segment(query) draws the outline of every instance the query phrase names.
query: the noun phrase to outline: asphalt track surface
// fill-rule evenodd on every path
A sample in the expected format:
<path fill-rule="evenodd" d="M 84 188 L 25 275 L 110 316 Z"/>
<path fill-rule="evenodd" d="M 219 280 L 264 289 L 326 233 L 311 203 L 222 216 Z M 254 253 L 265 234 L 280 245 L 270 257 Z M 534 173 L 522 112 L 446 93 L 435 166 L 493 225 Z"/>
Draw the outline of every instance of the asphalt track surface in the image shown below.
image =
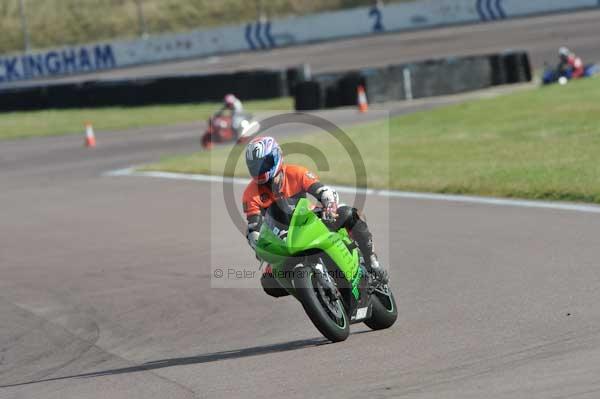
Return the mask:
<path fill-rule="evenodd" d="M 396 33 L 285 48 L 268 51 L 252 52 L 136 67 L 69 77 L 57 78 L 50 81 L 58 82 L 184 74 L 195 73 L 211 73 L 264 68 L 279 68 L 308 63 L 315 73 L 410 62 L 433 58 L 502 52 L 508 49 L 523 49 L 528 51 L 534 68 L 542 68 L 545 62 L 556 63 L 558 46 L 569 45 L 587 62 L 600 60 L 600 49 L 597 44 L 600 33 L 600 11 L 588 10 L 575 13 L 543 16 L 539 17 L 420 31 Z"/>
<path fill-rule="evenodd" d="M 99 148 L 83 149 L 81 136 L 70 136 L 1 142 L 0 147 L 0 398 L 98 398 L 289 397 L 400 398 L 597 398 L 600 394 L 600 285 L 598 233 L 600 225 L 598 216 L 584 213 L 417 200 L 368 197 L 366 209 L 383 260 L 389 264 L 399 307 L 399 320 L 392 329 L 375 333 L 357 324 L 346 343 L 327 344 L 292 298 L 271 299 L 255 288 L 211 288 L 211 264 L 257 266 L 242 237 L 236 232 L 220 202 L 220 185 L 156 179 L 102 176 L 107 171 L 157 159 L 161 155 L 194 151 L 199 125 L 98 134 Z M 323 114 L 343 126 L 367 118 L 349 109 Z M 395 114 L 437 105 L 428 101 L 394 107 Z"/>

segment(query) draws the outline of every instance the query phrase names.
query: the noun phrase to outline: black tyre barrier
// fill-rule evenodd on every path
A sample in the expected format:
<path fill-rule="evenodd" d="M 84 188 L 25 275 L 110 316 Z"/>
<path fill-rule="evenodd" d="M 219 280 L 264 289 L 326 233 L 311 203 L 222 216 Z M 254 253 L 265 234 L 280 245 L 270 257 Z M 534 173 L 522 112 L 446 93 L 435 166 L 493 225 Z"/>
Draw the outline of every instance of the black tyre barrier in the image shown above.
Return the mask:
<path fill-rule="evenodd" d="M 505 69 L 507 74 L 507 82 L 505 82 L 510 84 L 518 82 L 521 75 L 520 66 L 520 58 L 518 54 L 509 54 L 502 57 L 505 65 Z"/>
<path fill-rule="evenodd" d="M 356 105 L 356 89 L 359 84 L 365 85 L 369 102 L 383 102 L 454 94 L 487 88 L 492 86 L 532 81 L 532 74 L 528 54 L 524 52 L 507 52 L 501 54 L 461 57 L 452 57 L 444 59 L 428 60 L 419 63 L 392 65 L 384 67 L 317 75 L 313 78 L 325 88 L 325 99 L 323 107 Z"/>
<path fill-rule="evenodd" d="M 47 106 L 46 102 L 47 98 L 42 92 L 41 88 L 31 87 L 16 89 L 10 89 L 3 91 L 0 97 L 0 109 L 8 111 L 27 110 L 34 110 L 38 107 L 46 108 Z"/>
<path fill-rule="evenodd" d="M 240 72 L 235 74 L 233 79 L 230 84 L 223 82 L 225 87 L 229 88 L 226 92 L 234 93 L 243 99 L 266 99 L 283 97 L 289 95 L 288 90 L 285 71 L 254 71 L 250 72 Z M 229 77 L 223 80 L 229 81 Z"/>
<path fill-rule="evenodd" d="M 443 60 L 435 60 L 424 63 L 411 66 L 411 82 L 413 98 L 420 98 L 453 94 L 482 89 L 491 86 L 491 69 L 489 61 L 487 57 L 463 57 L 461 58 L 450 58 Z"/>
<path fill-rule="evenodd" d="M 533 73 L 530 58 L 528 53 L 522 51 L 521 56 L 521 66 L 523 74 L 522 76 L 524 80 L 520 82 L 531 82 L 533 79 Z"/>
<path fill-rule="evenodd" d="M 348 73 L 345 71 L 341 72 L 337 72 L 317 75 L 319 76 L 315 80 L 319 82 L 321 88 L 322 102 L 322 106 L 325 108 L 333 108 L 338 107 L 342 105 L 340 96 L 339 87 L 339 81 Z"/>
<path fill-rule="evenodd" d="M 324 107 L 325 108 L 335 108 L 341 106 L 340 102 L 340 98 L 337 86 L 329 86 L 324 89 L 325 94 Z"/>
<path fill-rule="evenodd" d="M 413 98 L 431 97 L 439 93 L 438 95 L 446 95 L 451 91 L 445 86 L 451 82 L 449 78 L 444 72 L 444 61 L 440 60 L 430 60 L 419 64 L 410 65 L 410 81 L 412 94 Z"/>
<path fill-rule="evenodd" d="M 288 93 L 291 97 L 295 95 L 295 87 L 298 83 L 307 81 L 311 79 L 311 72 L 310 65 L 305 64 L 294 67 L 288 68 L 286 71 L 286 78 Z"/>
<path fill-rule="evenodd" d="M 307 110 L 314 110 L 323 108 L 324 104 L 321 84 L 316 81 L 299 82 L 295 87 L 295 109 L 300 111 Z"/>
<path fill-rule="evenodd" d="M 357 72 L 353 72 L 348 74 L 344 76 L 339 80 L 337 84 L 337 88 L 338 102 L 339 106 L 349 106 L 357 104 L 357 89 L 361 84 L 364 88 L 366 85 L 366 79 L 361 73 Z"/>
<path fill-rule="evenodd" d="M 44 88 L 42 92 L 44 97 L 46 98 L 46 106 L 49 108 L 62 108 L 77 107 L 79 103 L 79 99 L 78 90 L 80 90 L 79 85 L 67 84 L 60 85 L 55 85 Z"/>
<path fill-rule="evenodd" d="M 507 83 L 519 83 L 529 81 L 531 81 L 532 77 L 531 69 L 528 54 L 523 52 L 508 54 L 505 59 L 507 75 Z"/>
<path fill-rule="evenodd" d="M 398 99 L 406 99 L 404 83 L 404 71 L 408 66 L 400 65 L 402 66 L 390 66 L 385 68 L 373 69 L 367 69 L 362 71 L 365 79 L 365 83 L 368 101 L 374 103 L 378 103 Z"/>
<path fill-rule="evenodd" d="M 286 70 L 263 70 L 240 72 L 228 74 L 191 75 L 121 80 L 91 81 L 82 83 L 50 84 L 39 86 L 32 84 L 14 88 L 0 89 L 0 111 L 34 110 L 52 108 L 70 108 L 190 103 L 209 101 L 221 101 L 225 93 L 234 93 L 243 100 L 277 98 L 293 94 L 297 110 L 308 110 L 326 107 L 349 106 L 356 104 L 356 90 L 358 85 L 364 85 L 370 102 L 383 102 L 451 94 L 480 89 L 491 86 L 532 81 L 532 73 L 528 54 L 524 52 L 508 52 L 499 54 L 431 60 L 405 65 L 392 65 L 385 67 L 364 69 L 357 71 L 345 71 L 316 75 L 312 81 L 306 81 L 310 76 L 310 68 L 304 65 Z"/>
<path fill-rule="evenodd" d="M 149 84 L 148 81 L 105 81 L 91 82 L 80 87 L 78 92 L 79 96 L 79 107 L 87 108 L 114 106 L 133 106 L 138 105 L 139 100 L 145 93 L 142 92 L 144 86 Z M 68 104 L 59 104 L 65 106 Z"/>
<path fill-rule="evenodd" d="M 209 101 L 221 101 L 226 93 L 233 93 L 243 100 L 276 98 L 288 95 L 287 79 L 285 71 L 252 71 L 229 74 L 191 75 L 137 79 L 90 81 L 82 83 L 50 84 L 39 86 L 30 85 L 0 90 L 0 111 L 32 110 L 54 108 L 73 108 L 119 106 L 135 106 L 159 104 L 191 103 Z"/>
<path fill-rule="evenodd" d="M 501 55 L 491 55 L 489 58 L 491 69 L 491 80 L 493 86 L 507 84 L 508 80 L 506 68 L 504 66 L 504 57 Z"/>
<path fill-rule="evenodd" d="M 528 82 L 532 80 L 532 72 L 529 57 L 526 52 L 508 52 L 502 54 L 492 55 L 489 57 L 492 68 L 492 79 L 493 85 L 512 84 L 517 83 Z"/>

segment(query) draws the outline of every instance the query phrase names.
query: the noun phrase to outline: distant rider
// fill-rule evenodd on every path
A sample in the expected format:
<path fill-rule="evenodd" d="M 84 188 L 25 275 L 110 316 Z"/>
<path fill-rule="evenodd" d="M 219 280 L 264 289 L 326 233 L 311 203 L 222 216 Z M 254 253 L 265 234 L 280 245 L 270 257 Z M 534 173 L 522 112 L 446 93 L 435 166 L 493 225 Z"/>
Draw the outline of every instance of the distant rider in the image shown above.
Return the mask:
<path fill-rule="evenodd" d="M 222 116 L 229 112 L 231 117 L 232 123 L 232 130 L 237 138 L 241 132 L 241 124 L 244 119 L 244 112 L 242 103 L 235 95 L 231 94 L 227 94 L 224 98 L 224 103 L 222 107 L 215 115 L 216 117 Z"/>
<path fill-rule="evenodd" d="M 334 189 L 321 183 L 317 176 L 304 167 L 296 165 L 284 164 L 281 149 L 274 138 L 264 136 L 253 139 L 246 147 L 246 163 L 252 179 L 243 193 L 243 208 L 248 222 L 247 238 L 250 246 L 255 249 L 258 241 L 260 228 L 266 215 L 283 224 L 289 224 L 289 216 L 300 198 L 306 198 L 307 193 L 316 198 L 323 206 L 316 212 L 329 227 L 335 230 L 345 227 L 356 242 L 365 260 L 367 270 L 377 279 L 386 284 L 388 280 L 388 272 L 380 265 L 373 248 L 372 235 L 364 219 L 355 208 L 340 204 L 338 194 Z M 261 282 L 268 295 L 277 296 L 277 290 L 273 283 L 266 280 L 274 278 L 268 269 Z"/>
<path fill-rule="evenodd" d="M 583 77 L 585 73 L 585 67 L 581 58 L 579 57 L 569 49 L 566 47 L 561 47 L 559 50 L 559 56 L 560 62 L 558 66 L 558 71 L 561 76 L 566 76 L 571 79 L 577 79 Z"/>

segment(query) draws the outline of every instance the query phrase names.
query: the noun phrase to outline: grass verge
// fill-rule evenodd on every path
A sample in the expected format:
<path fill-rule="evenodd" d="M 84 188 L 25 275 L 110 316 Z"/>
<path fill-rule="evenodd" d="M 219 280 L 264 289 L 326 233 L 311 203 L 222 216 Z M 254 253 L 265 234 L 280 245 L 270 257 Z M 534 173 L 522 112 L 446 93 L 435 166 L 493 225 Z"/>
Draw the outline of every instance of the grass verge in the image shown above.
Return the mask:
<path fill-rule="evenodd" d="M 346 131 L 361 150 L 367 168 L 369 187 L 428 192 L 466 194 L 600 203 L 600 78 L 570 83 L 565 87 L 558 86 L 511 94 L 491 99 L 472 101 L 462 104 L 395 118 L 388 121 L 354 127 Z M 303 141 L 324 150 L 331 164 L 331 172 L 320 172 L 322 179 L 333 183 L 354 184 L 354 172 L 347 156 L 336 141 L 323 133 L 285 138 L 281 141 Z M 221 148 L 211 153 L 198 153 L 190 156 L 168 157 L 158 164 L 146 166 L 144 170 L 158 170 L 187 173 L 204 173 L 221 174 L 230 148 Z M 305 156 L 295 155 L 287 158 L 288 162 L 300 162 L 310 165 Z M 235 174 L 241 176 L 247 175 L 241 161 Z"/>
<path fill-rule="evenodd" d="M 10 139 L 40 136 L 46 136 L 79 133 L 83 132 L 83 125 L 85 121 L 91 121 L 96 130 L 116 130 L 152 126 L 170 125 L 207 119 L 222 104 L 212 103 L 202 103 L 200 104 L 170 105 L 144 106 L 140 107 L 116 107 L 89 109 L 53 110 L 18 112 L 0 114 L 0 139 Z M 281 99 L 253 101 L 244 102 L 246 109 L 250 112 L 257 112 L 263 110 L 291 110 L 293 106 L 291 97 Z"/>

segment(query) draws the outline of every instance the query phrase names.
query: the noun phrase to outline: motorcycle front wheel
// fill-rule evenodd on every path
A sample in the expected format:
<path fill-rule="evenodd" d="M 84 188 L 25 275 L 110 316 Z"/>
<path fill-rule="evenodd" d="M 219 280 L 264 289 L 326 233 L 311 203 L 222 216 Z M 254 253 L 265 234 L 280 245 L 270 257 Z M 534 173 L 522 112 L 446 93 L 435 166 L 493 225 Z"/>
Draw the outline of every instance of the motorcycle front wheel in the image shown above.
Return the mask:
<path fill-rule="evenodd" d="M 374 330 L 379 330 L 389 328 L 394 324 L 398 316 L 396 303 L 392 292 L 386 287 L 385 291 L 376 290 L 372 295 L 371 299 L 372 307 L 372 317 L 364 322 L 368 327 Z"/>
<path fill-rule="evenodd" d="M 346 340 L 349 335 L 349 324 L 347 315 L 341 300 L 331 288 L 331 284 L 327 283 L 326 276 L 309 266 L 296 267 L 293 281 L 297 296 L 309 318 L 315 326 L 325 337 L 333 342 L 338 342 Z"/>
<path fill-rule="evenodd" d="M 212 149 L 214 145 L 212 141 L 212 136 L 210 133 L 206 133 L 202 136 L 201 141 L 202 148 L 205 148 L 203 149 L 208 150 Z"/>

